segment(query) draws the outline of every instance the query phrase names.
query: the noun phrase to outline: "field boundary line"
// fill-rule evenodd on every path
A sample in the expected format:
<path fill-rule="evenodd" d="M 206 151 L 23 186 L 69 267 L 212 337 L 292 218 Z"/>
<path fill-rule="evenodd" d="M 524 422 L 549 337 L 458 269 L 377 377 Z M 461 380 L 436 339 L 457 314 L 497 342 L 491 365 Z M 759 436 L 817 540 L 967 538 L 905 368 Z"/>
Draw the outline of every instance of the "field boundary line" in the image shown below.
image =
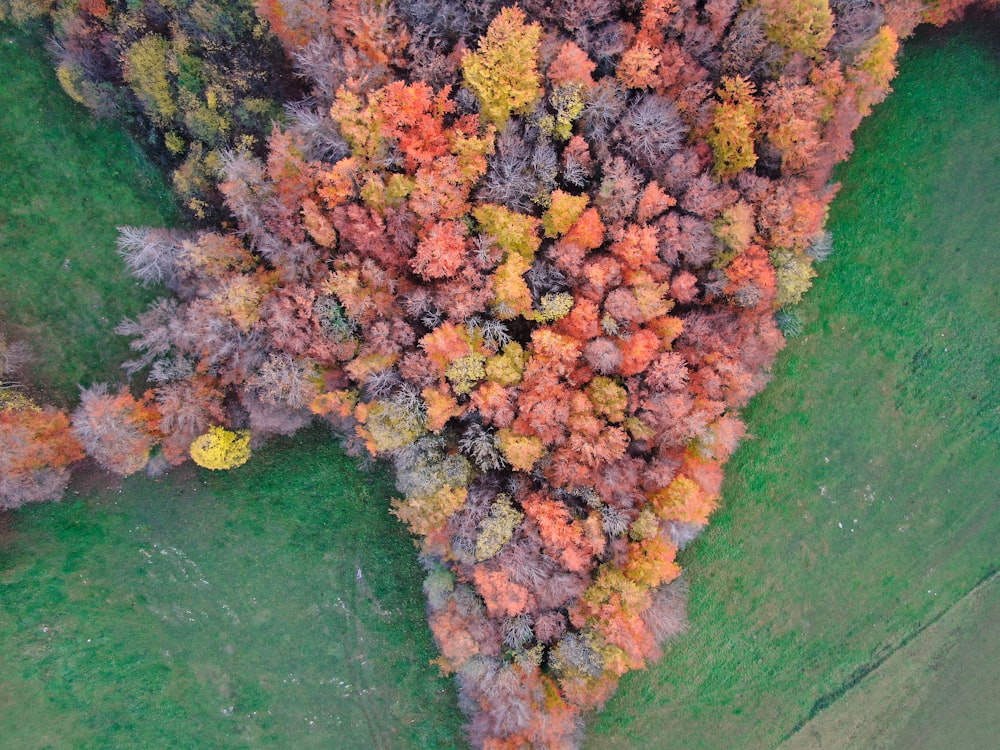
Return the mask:
<path fill-rule="evenodd" d="M 778 747 L 784 746 L 789 740 L 801 731 L 824 711 L 832 706 L 867 677 L 875 672 L 895 654 L 982 589 L 989 585 L 1000 576 L 1000 568 L 994 566 L 989 569 L 971 588 L 950 606 L 936 615 L 923 625 L 906 636 L 884 654 L 860 666 L 842 685 L 818 698 L 814 703 L 807 715 L 794 726 L 791 731 L 782 738 Z"/>

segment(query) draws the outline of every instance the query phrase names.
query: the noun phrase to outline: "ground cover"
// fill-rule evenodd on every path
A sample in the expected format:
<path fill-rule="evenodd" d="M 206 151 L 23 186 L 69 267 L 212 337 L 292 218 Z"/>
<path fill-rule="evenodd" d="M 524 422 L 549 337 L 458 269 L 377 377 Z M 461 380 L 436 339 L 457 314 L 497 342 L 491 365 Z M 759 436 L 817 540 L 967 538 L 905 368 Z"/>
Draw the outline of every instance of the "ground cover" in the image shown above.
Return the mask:
<path fill-rule="evenodd" d="M 877 750 L 921 750 L 990 747 L 1000 735 L 1000 716 L 996 711 L 996 696 L 1000 690 L 1000 674 L 995 666 L 1000 662 L 1000 582 L 995 575 L 967 595 L 838 700 L 805 725 L 781 745 L 780 750 L 849 750 L 856 747 Z"/>
<path fill-rule="evenodd" d="M 59 86 L 39 32 L 26 33 L 4 24 L 0 29 L 0 162 L 3 166 L 0 194 L 0 296 L 1 316 L 12 338 L 26 339 L 37 356 L 31 374 L 47 398 L 67 403 L 75 398 L 77 383 L 120 378 L 119 363 L 128 357 L 127 340 L 111 333 L 118 321 L 141 311 L 154 296 L 130 278 L 115 251 L 116 225 L 176 226 L 180 218 L 175 201 L 161 175 L 120 127 L 93 119 L 84 108 L 68 99 Z"/>
<path fill-rule="evenodd" d="M 158 480 L 138 476 L 96 493 L 77 487 L 63 503 L 23 508 L 0 540 L 0 732 L 4 749 L 41 748 L 240 747 L 443 748 L 462 745 L 454 687 L 430 662 L 436 655 L 425 621 L 420 571 L 407 534 L 388 511 L 389 483 L 384 473 L 364 475 L 336 448 L 327 431 L 318 429 L 277 443 L 240 469 L 218 474 L 190 467 Z"/>
<path fill-rule="evenodd" d="M 157 480 L 137 476 L 121 482 L 84 471 L 61 504 L 31 507 L 1 519 L 0 538 L 0 743 L 4 748 L 279 747 L 446 747 L 461 743 L 452 682 L 438 675 L 419 582 L 422 578 L 409 538 L 388 511 L 389 485 L 384 475 L 363 473 L 339 451 L 328 432 L 317 429 L 269 448 L 240 470 L 222 476 L 191 467 Z M 40 39 L 4 27 L 1 48 L 0 156 L 3 160 L 0 294 L 14 333 L 29 337 L 38 357 L 35 369 L 48 397 L 71 401 L 78 381 L 117 379 L 128 348 L 110 329 L 122 317 L 140 311 L 151 295 L 129 279 L 114 249 L 116 224 L 161 225 L 177 220 L 172 198 L 155 170 L 120 130 L 93 120 L 60 92 Z"/>
<path fill-rule="evenodd" d="M 837 700 L 847 688 L 924 625 L 948 609 L 999 564 L 1000 517 L 995 476 L 998 451 L 997 342 L 1000 338 L 1000 312 L 996 286 L 1000 237 L 1000 67 L 997 63 L 998 26 L 981 22 L 939 32 L 924 32 L 907 44 L 893 95 L 859 130 L 856 153 L 838 175 L 844 187 L 830 212 L 836 250 L 802 309 L 806 331 L 780 355 L 773 382 L 747 412 L 750 436 L 728 467 L 724 509 L 716 514 L 708 533 L 683 556 L 691 586 L 691 631 L 656 668 L 629 677 L 593 726 L 588 747 L 768 748 L 778 746 L 798 725 Z"/>

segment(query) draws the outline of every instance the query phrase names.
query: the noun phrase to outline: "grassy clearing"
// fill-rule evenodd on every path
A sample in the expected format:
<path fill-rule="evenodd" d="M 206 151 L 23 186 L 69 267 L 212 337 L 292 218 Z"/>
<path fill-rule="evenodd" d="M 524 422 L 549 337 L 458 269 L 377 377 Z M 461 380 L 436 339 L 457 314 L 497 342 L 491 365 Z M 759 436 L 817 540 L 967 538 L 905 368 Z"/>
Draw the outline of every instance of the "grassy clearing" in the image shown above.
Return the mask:
<path fill-rule="evenodd" d="M 998 25 L 981 23 L 939 32 L 925 32 L 907 45 L 895 93 L 859 131 L 856 153 L 838 176 L 844 184 L 829 219 L 837 249 L 803 307 L 805 333 L 780 356 L 772 385 L 747 410 L 751 436 L 729 465 L 724 504 L 705 537 L 683 556 L 691 583 L 691 631 L 655 669 L 629 677 L 591 729 L 589 748 L 774 748 L 799 725 L 830 703 L 914 632 L 949 608 L 1000 562 L 1000 518 L 997 486 L 1000 312 L 997 278 L 1000 237 L 1000 67 L 997 63 Z"/>
<path fill-rule="evenodd" d="M 193 468 L 163 479 L 132 478 L 113 488 L 54 505 L 23 508 L 0 544 L 0 744 L 5 748 L 318 748 L 442 748 L 462 746 L 459 717 L 452 683 L 429 663 L 436 655 L 425 621 L 420 572 L 409 537 L 388 511 L 389 482 L 383 474 L 361 475 L 322 429 L 277 443 L 241 469 L 219 474 Z"/>
<path fill-rule="evenodd" d="M 995 668 L 1000 661 L 1000 581 L 994 576 L 971 592 L 915 638 L 893 654 L 871 674 L 782 744 L 780 750 L 852 750 L 859 747 L 874 750 L 919 750 L 991 747 L 1000 735 L 1000 716 L 996 711 L 996 697 L 1000 692 L 1000 672 Z"/>
<path fill-rule="evenodd" d="M 28 34 L 0 24 L 0 163 L 3 169 L 0 191 L 0 314 L 12 337 L 27 339 L 36 357 L 32 375 L 48 398 L 65 403 L 73 399 L 78 383 L 121 378 L 119 363 L 128 357 L 127 341 L 111 332 L 121 318 L 139 313 L 153 296 L 130 279 L 115 251 L 116 226 L 126 224 L 158 226 L 176 225 L 181 220 L 173 198 L 160 175 L 125 132 L 109 123 L 96 121 L 84 109 L 67 98 L 57 83 L 51 61 L 43 51 L 41 34 Z"/>

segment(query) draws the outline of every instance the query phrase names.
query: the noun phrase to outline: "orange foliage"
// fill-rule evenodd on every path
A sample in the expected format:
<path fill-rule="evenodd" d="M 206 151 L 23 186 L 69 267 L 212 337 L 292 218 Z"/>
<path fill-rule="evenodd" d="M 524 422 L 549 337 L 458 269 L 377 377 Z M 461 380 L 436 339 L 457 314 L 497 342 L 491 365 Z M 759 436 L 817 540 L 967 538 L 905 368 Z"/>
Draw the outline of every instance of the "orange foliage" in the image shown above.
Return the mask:
<path fill-rule="evenodd" d="M 653 180 L 647 184 L 642 193 L 636 211 L 636 219 L 640 224 L 644 224 L 657 217 L 676 204 L 676 200 L 668 194 Z"/>
<path fill-rule="evenodd" d="M 574 305 L 569 314 L 557 322 L 553 328 L 559 334 L 582 341 L 594 338 L 601 334 L 600 321 L 600 312 L 598 306 L 591 300 L 581 297 L 574 300 Z"/>
<path fill-rule="evenodd" d="M 427 279 L 445 278 L 455 275 L 465 262 L 466 246 L 465 227 L 458 222 L 451 221 L 433 223 L 418 244 L 416 254 L 411 260 L 411 265 L 415 272 Z"/>
<path fill-rule="evenodd" d="M 610 247 L 612 254 L 620 260 L 626 268 L 633 268 L 638 269 L 655 262 L 658 258 L 658 251 L 656 229 L 650 226 L 630 225 L 626 230 L 623 237 L 612 243 Z"/>
<path fill-rule="evenodd" d="M 471 401 L 471 407 L 479 412 L 485 421 L 497 427 L 506 427 L 510 425 L 514 418 L 513 394 L 511 390 L 493 381 L 487 381 L 479 386 L 472 392 Z"/>
<path fill-rule="evenodd" d="M 573 42 L 569 41 L 564 43 L 560 48 L 558 55 L 548 68 L 547 77 L 553 84 L 560 85 L 574 84 L 590 88 L 594 83 L 592 76 L 596 66 L 582 49 Z"/>
<path fill-rule="evenodd" d="M 658 50 L 642 39 L 639 39 L 623 54 L 615 75 L 626 87 L 641 89 L 655 86 L 658 79 L 657 74 L 659 63 L 659 54 Z"/>
<path fill-rule="evenodd" d="M 83 458 L 84 448 L 71 432 L 69 419 L 65 413 L 52 407 L 38 408 L 32 406 L 25 408 L 0 408 L 0 467 L 8 478 L 48 468 L 61 468 Z"/>
<path fill-rule="evenodd" d="M 671 520 L 695 523 L 707 523 L 709 516 L 717 505 L 715 498 L 704 493 L 698 483 L 685 475 L 678 475 L 668 486 L 652 494 L 650 499 L 658 515 L 667 520 Z"/>
<path fill-rule="evenodd" d="M 473 353 L 467 332 L 451 322 L 444 322 L 421 339 L 419 344 L 431 361 L 443 375 L 451 361 Z"/>
<path fill-rule="evenodd" d="M 769 307 L 774 301 L 776 290 L 775 271 L 766 251 L 758 245 L 750 245 L 724 268 L 729 281 L 724 292 L 729 295 L 738 294 L 740 290 L 752 285 L 760 292 L 760 298 L 754 306 Z"/>
<path fill-rule="evenodd" d="M 574 244 L 586 250 L 596 249 L 604 243 L 605 227 L 597 210 L 593 208 L 589 208 L 582 213 L 577 221 L 561 239 L 561 243 Z"/>
<path fill-rule="evenodd" d="M 494 617 L 514 616 L 526 612 L 530 609 L 531 598 L 526 588 L 512 582 L 507 574 L 503 571 L 491 571 L 479 564 L 473 571 L 473 580 L 486 605 L 489 614 Z"/>
<path fill-rule="evenodd" d="M 159 430 L 160 415 L 152 405 L 149 393 L 138 401 L 124 388 L 112 395 L 104 387 L 94 387 L 83 392 L 80 405 L 73 414 L 73 431 L 89 455 L 108 470 L 124 475 L 135 473 L 146 466 L 150 453 L 161 437 Z"/>
<path fill-rule="evenodd" d="M 465 408 L 459 404 L 446 385 L 437 385 L 439 386 L 425 388 L 421 393 L 427 407 L 427 429 L 433 432 L 440 432 L 450 418 L 460 416 L 465 412 Z"/>
<path fill-rule="evenodd" d="M 593 522 L 575 520 L 563 504 L 537 492 L 525 497 L 522 501 L 522 506 L 527 517 L 536 527 L 545 545 L 546 551 L 569 571 L 581 572 L 589 568 L 591 558 L 603 552 L 604 542 L 603 534 L 593 527 Z"/>
<path fill-rule="evenodd" d="M 675 561 L 677 549 L 675 545 L 661 534 L 648 539 L 630 543 L 628 547 L 628 559 L 622 570 L 626 576 L 637 583 L 652 587 L 671 582 L 681 574 L 681 568 Z"/>
<path fill-rule="evenodd" d="M 479 644 L 476 639 L 469 631 L 467 620 L 459 611 L 453 599 L 447 607 L 435 611 L 431 611 L 428 617 L 430 628 L 434 635 L 438 648 L 445 660 L 447 671 L 457 670 L 471 658 L 480 652 Z"/>
<path fill-rule="evenodd" d="M 639 374 L 645 370 L 656 356 L 660 348 L 660 338 L 654 331 L 644 328 L 635 332 L 626 340 L 619 342 L 622 353 L 622 360 L 619 370 L 621 375 L 627 377 Z"/>

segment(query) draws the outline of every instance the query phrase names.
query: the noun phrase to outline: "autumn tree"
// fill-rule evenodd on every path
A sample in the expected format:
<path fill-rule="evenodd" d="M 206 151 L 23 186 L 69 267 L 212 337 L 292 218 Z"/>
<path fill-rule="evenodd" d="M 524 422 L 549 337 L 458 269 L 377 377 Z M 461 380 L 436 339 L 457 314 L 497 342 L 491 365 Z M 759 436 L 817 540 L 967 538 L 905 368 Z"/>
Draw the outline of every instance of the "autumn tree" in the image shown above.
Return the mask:
<path fill-rule="evenodd" d="M 60 499 L 70 477 L 69 466 L 84 456 L 83 448 L 72 432 L 68 415 L 51 407 L 41 408 L 22 395 L 8 391 L 0 392 L 0 509 L 15 509 L 26 503 Z"/>
<path fill-rule="evenodd" d="M 793 52 L 798 52 L 810 57 L 818 57 L 831 39 L 834 33 L 833 16 L 827 0 L 763 0 L 760 4 L 765 16 L 765 27 L 769 38 Z"/>
<path fill-rule="evenodd" d="M 464 56 L 462 67 L 466 83 L 478 97 L 485 119 L 498 125 L 505 123 L 513 112 L 524 113 L 540 97 L 542 80 L 537 67 L 537 49 L 542 30 L 540 25 L 526 22 L 525 14 L 520 8 L 514 6 L 502 10 L 492 22 L 477 51 Z"/>
<path fill-rule="evenodd" d="M 753 148 L 760 108 L 755 98 L 755 86 L 746 79 L 741 77 L 728 77 L 723 79 L 722 85 L 717 91 L 720 101 L 716 106 L 711 128 L 706 140 L 712 148 L 715 161 L 714 172 L 717 177 L 724 179 L 734 176 L 739 171 L 753 167 L 758 159 Z"/>
<path fill-rule="evenodd" d="M 144 469 L 153 449 L 159 440 L 160 434 L 158 429 L 159 415 L 146 399 L 135 399 L 125 388 L 112 393 L 106 384 L 97 384 L 81 391 L 81 400 L 72 417 L 73 434 L 91 457 L 108 470 L 125 476 Z"/>

